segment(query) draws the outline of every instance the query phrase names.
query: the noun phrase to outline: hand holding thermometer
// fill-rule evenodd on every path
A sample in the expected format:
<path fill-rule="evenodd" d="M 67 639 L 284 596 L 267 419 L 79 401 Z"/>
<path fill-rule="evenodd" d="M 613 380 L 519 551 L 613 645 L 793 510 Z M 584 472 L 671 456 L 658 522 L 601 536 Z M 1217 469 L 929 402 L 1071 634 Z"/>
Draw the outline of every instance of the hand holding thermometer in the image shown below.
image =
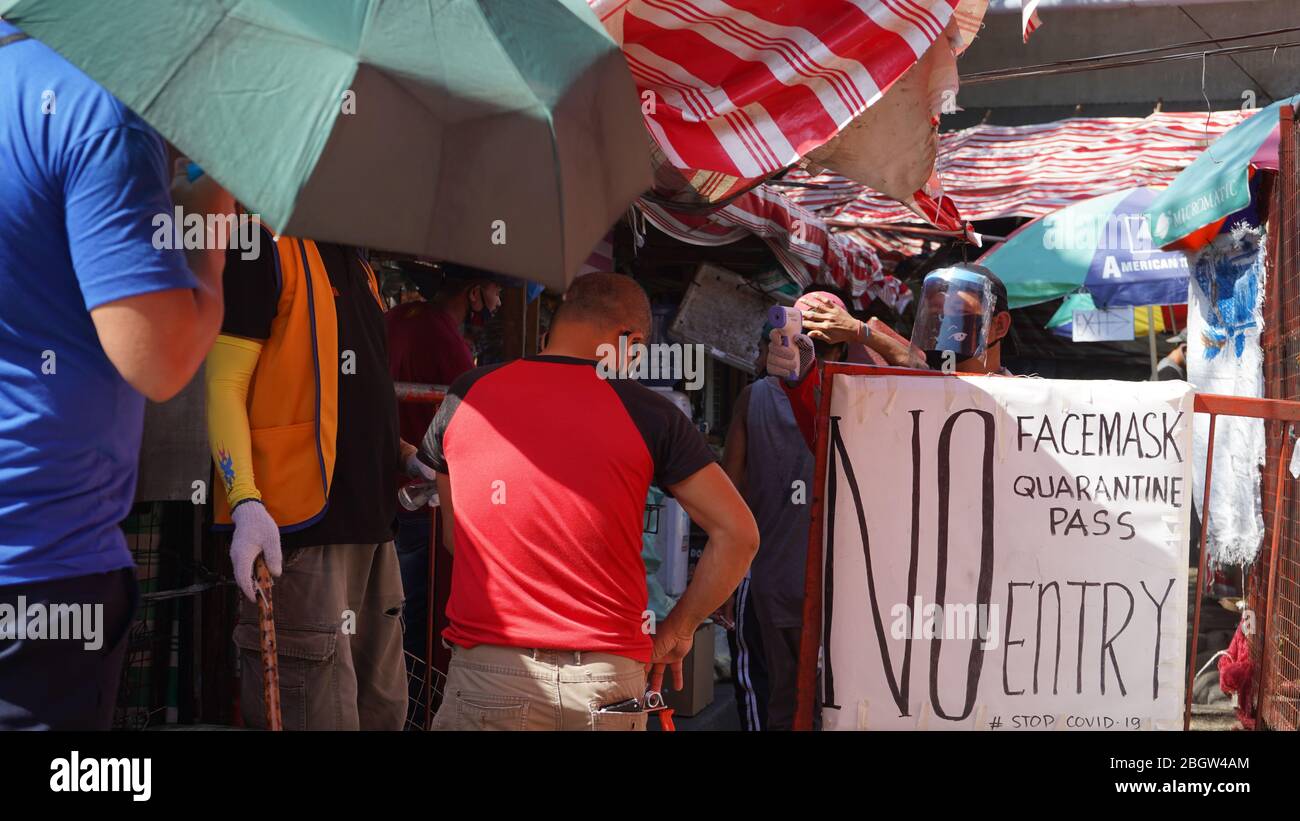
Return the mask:
<path fill-rule="evenodd" d="M 772 326 L 767 361 L 767 372 L 781 377 L 791 384 L 799 381 L 811 365 L 815 357 L 812 341 L 807 335 L 802 333 L 802 313 L 799 309 L 777 305 L 768 310 L 768 324 Z"/>
<path fill-rule="evenodd" d="M 768 322 L 780 336 L 780 344 L 784 347 L 790 347 L 792 338 L 802 332 L 802 312 L 795 308 L 778 305 L 771 307 L 768 312 Z"/>

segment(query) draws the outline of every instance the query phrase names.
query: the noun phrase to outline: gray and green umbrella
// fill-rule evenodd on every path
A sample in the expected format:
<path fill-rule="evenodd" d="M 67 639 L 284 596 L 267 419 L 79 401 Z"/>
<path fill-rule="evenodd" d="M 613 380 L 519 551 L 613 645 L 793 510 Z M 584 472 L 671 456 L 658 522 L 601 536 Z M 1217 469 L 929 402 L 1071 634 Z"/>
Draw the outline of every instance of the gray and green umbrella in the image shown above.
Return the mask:
<path fill-rule="evenodd" d="M 652 183 L 647 140 L 635 87 L 620 50 L 580 0 L 98 0 L 0 0 L 0 16 L 57 51 L 128 105 L 280 233 L 445 259 L 563 287 L 622 211 Z"/>
<path fill-rule="evenodd" d="M 1222 134 L 1173 180 L 1152 202 L 1147 211 L 1152 227 L 1153 240 L 1162 246 L 1196 250 L 1212 240 L 1228 217 L 1251 205 L 1250 178 L 1256 169 L 1278 170 L 1279 113 L 1282 106 L 1300 105 L 1300 95 L 1273 103 Z"/>

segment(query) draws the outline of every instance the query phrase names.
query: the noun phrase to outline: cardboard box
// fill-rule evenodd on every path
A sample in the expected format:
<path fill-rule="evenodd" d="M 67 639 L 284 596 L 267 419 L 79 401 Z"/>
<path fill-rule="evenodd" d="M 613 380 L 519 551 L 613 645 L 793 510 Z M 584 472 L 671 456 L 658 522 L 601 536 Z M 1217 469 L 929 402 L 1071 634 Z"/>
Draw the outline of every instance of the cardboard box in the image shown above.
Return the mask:
<path fill-rule="evenodd" d="M 712 703 L 714 692 L 714 640 L 715 632 L 711 621 L 706 621 L 697 630 L 694 637 L 692 650 L 683 661 L 683 679 L 684 689 L 680 691 L 671 690 L 671 672 L 666 672 L 663 693 L 666 705 L 678 715 L 688 717 L 696 715 Z"/>

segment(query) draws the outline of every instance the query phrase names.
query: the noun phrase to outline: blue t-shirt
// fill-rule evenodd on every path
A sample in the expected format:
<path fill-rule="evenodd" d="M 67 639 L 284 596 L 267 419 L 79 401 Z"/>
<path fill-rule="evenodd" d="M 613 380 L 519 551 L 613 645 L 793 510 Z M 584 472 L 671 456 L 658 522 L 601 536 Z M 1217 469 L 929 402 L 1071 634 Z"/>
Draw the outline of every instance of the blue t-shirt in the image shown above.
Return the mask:
<path fill-rule="evenodd" d="M 123 380 L 102 350 L 89 311 L 106 303 L 159 290 L 197 287 L 181 251 L 154 248 L 154 215 L 172 213 L 166 153 L 161 137 L 120 102 L 45 45 L 29 38 L 0 47 L 0 586 L 108 572 L 133 564 L 120 524 L 130 511 L 135 485 L 145 398 Z M 0 40 L 18 31 L 0 20 Z"/>

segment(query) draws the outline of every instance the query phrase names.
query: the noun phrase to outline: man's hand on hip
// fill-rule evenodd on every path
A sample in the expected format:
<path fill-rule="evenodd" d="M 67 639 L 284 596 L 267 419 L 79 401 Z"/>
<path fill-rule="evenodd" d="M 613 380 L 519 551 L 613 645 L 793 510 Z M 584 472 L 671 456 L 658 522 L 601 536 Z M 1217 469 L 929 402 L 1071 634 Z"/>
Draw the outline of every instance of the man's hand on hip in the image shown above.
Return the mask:
<path fill-rule="evenodd" d="M 238 505 L 231 514 L 235 527 L 230 553 L 237 585 L 249 601 L 256 603 L 255 584 L 253 569 L 257 555 L 263 555 L 272 577 L 280 577 L 282 570 L 282 554 L 278 527 L 263 504 L 256 500 L 250 500 Z"/>
<path fill-rule="evenodd" d="M 651 662 L 647 667 L 649 679 L 648 690 L 662 691 L 665 666 L 672 670 L 673 689 L 679 691 L 684 688 L 684 681 L 682 665 L 684 659 L 690 652 L 693 646 L 694 630 L 678 624 L 670 614 L 655 633 Z"/>

